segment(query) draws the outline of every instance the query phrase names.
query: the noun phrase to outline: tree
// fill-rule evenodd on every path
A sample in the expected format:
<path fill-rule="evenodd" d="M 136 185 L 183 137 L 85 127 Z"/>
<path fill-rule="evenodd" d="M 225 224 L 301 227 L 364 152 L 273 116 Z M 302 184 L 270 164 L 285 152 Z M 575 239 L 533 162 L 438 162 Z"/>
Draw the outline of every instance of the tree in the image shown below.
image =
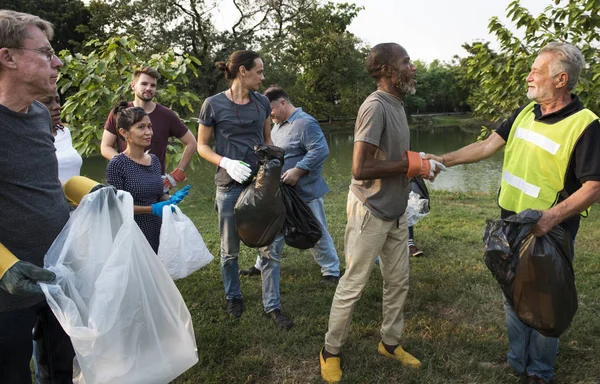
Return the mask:
<path fill-rule="evenodd" d="M 334 117 L 345 116 L 355 116 L 357 110 L 364 97 L 370 92 L 371 82 L 364 68 L 367 51 L 353 34 L 346 30 L 362 8 L 347 3 L 339 4 L 328 3 L 322 6 L 315 4 L 306 9 L 291 21 L 291 25 L 286 29 L 287 35 L 283 36 L 274 35 L 264 41 L 261 52 L 269 66 L 279 69 L 274 77 L 279 85 L 286 88 L 297 103 L 310 113 L 320 118 L 326 118 L 331 121 Z"/>
<path fill-rule="evenodd" d="M 428 65 L 418 60 L 413 63 L 416 66 L 417 80 L 416 94 L 407 97 L 406 104 L 406 109 L 409 114 L 418 113 L 438 113 L 463 111 L 468 110 L 467 100 L 469 96 L 470 89 L 468 85 L 461 81 L 460 63 L 443 63 L 435 60 Z"/>
<path fill-rule="evenodd" d="M 137 41 L 123 37 L 114 37 L 102 42 L 94 39 L 85 45 L 92 50 L 89 54 L 73 54 L 67 50 L 61 51 L 60 56 L 64 64 L 58 83 L 59 91 L 63 94 L 71 91 L 72 95 L 67 97 L 62 109 L 63 120 L 70 125 L 74 138 L 75 148 L 84 156 L 98 151 L 105 121 L 111 109 L 119 100 L 131 100 L 130 87 L 133 71 L 142 66 L 151 66 L 157 69 L 163 77 L 160 82 L 157 97 L 163 105 L 180 112 L 196 112 L 197 106 L 193 104 L 200 101 L 196 95 L 186 90 L 187 85 L 197 74 L 196 67 L 201 63 L 191 56 L 178 56 L 171 50 L 146 56 L 139 53 Z M 183 117 L 183 121 L 193 130 L 197 121 Z"/>
<path fill-rule="evenodd" d="M 52 23 L 54 27 L 54 37 L 52 44 L 56 51 L 67 49 L 77 51 L 81 44 L 85 39 L 86 26 L 90 18 L 90 14 L 84 3 L 80 0 L 4 0 L 1 8 L 32 14 L 36 15 Z"/>
<path fill-rule="evenodd" d="M 218 31 L 213 27 L 211 11 L 218 5 L 223 4 L 221 0 L 92 0 L 89 7 L 92 14 L 88 36 L 102 40 L 115 36 L 129 36 L 140 42 L 139 50 L 146 53 L 159 52 L 172 49 L 179 54 L 189 54 L 205 64 L 198 68 L 198 77 L 190 81 L 189 88 L 201 98 L 211 95 L 226 87 L 225 81 L 213 64 L 217 61 L 225 61 L 234 50 L 249 49 L 259 50 L 265 41 L 275 36 L 285 40 L 285 34 L 292 22 L 309 8 L 317 3 L 317 0 L 228 0 L 236 8 L 236 20 L 228 30 Z M 265 60 L 265 65 L 271 64 Z"/>
<path fill-rule="evenodd" d="M 518 38 L 495 17 L 491 19 L 488 27 L 490 32 L 496 36 L 500 46 L 498 51 L 491 50 L 488 43 L 480 42 L 462 46 L 471 54 L 466 59 L 468 78 L 476 82 L 478 88 L 471 96 L 470 102 L 475 114 L 491 121 L 502 119 L 518 107 L 526 102 L 525 80 L 530 70 L 530 66 L 536 54 L 543 46 L 552 41 L 568 42 L 579 47 L 588 65 L 581 74 L 579 83 L 575 91 L 579 96 L 584 105 L 598 113 L 598 96 L 600 92 L 600 61 L 597 56 L 597 48 L 600 42 L 600 2 L 596 0 L 571 0 L 567 2 L 556 0 L 537 17 L 533 17 L 517 0 L 510 3 L 507 9 L 507 15 L 517 28 L 525 33 L 523 38 Z"/>

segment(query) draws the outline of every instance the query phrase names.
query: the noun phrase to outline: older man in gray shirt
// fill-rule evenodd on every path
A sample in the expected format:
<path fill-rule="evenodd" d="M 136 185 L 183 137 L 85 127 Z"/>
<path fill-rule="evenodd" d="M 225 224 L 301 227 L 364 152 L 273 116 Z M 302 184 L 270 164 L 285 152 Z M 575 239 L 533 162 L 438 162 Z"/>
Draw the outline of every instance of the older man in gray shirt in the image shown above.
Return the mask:
<path fill-rule="evenodd" d="M 72 382 L 73 350 L 69 338 L 62 329 L 46 302 L 37 281 L 52 281 L 54 274 L 41 268 L 45 254 L 69 218 L 69 209 L 58 178 L 58 168 L 51 130 L 50 112 L 34 98 L 56 92 L 56 82 L 61 61 L 56 57 L 49 42 L 53 32 L 51 24 L 33 15 L 4 10 L 0 10 L 0 129 L 3 145 L 0 155 L 0 210 L 2 218 L 0 222 L 0 352 L 0 383 L 31 383 L 30 361 L 32 354 L 32 327 L 40 330 L 37 342 L 41 383 L 68 383 Z"/>

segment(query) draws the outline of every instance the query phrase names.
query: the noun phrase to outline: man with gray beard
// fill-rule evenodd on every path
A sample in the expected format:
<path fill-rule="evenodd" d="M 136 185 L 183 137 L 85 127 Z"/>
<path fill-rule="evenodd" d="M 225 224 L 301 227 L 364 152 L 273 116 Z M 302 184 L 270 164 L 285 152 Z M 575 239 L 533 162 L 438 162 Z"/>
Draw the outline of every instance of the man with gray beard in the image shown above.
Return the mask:
<path fill-rule="evenodd" d="M 421 362 L 399 346 L 403 327 L 403 309 L 408 290 L 409 264 L 407 217 L 405 211 L 407 206 L 409 178 L 415 176 L 430 178 L 438 171 L 438 162 L 424 160 L 416 153 L 408 151 L 410 146 L 410 136 L 404 109 L 404 100 L 407 95 L 414 94 L 416 69 L 404 48 L 394 43 L 383 43 L 372 48 L 367 58 L 367 70 L 377 83 L 377 90 L 367 97 L 360 108 L 355 126 L 352 171 L 353 176 L 347 203 L 347 224 L 345 236 L 346 272 L 340 280 L 333 299 L 324 346 L 320 354 L 321 375 L 326 382 L 340 382 L 342 375 L 339 354 L 347 339 L 353 310 L 370 276 L 376 257 L 380 255 L 380 267 L 384 282 L 383 289 L 383 320 L 381 328 L 381 341 L 378 346 L 378 352 L 383 356 L 397 360 L 407 367 L 420 368 Z"/>
<path fill-rule="evenodd" d="M 504 156 L 501 187 L 498 198 L 502 219 L 529 209 L 540 210 L 543 215 L 531 231 L 534 236 L 543 236 L 558 226 L 565 230 L 574 243 L 579 228 L 580 216 L 586 217 L 592 204 L 600 198 L 600 123 L 597 116 L 585 107 L 573 92 L 586 62 L 580 50 L 571 44 L 560 42 L 551 42 L 540 50 L 527 77 L 527 96 L 532 102 L 519 108 L 485 140 L 468 145 L 456 151 L 439 156 L 429 154 L 424 156 L 441 162 L 447 167 L 484 160 L 504 147 Z M 519 319 L 506 296 L 504 304 L 509 345 L 509 352 L 489 362 L 481 363 L 481 367 L 502 369 L 510 367 L 518 374 L 527 374 L 528 384 L 546 384 L 552 380 L 558 347 L 558 338 L 545 336 Z"/>

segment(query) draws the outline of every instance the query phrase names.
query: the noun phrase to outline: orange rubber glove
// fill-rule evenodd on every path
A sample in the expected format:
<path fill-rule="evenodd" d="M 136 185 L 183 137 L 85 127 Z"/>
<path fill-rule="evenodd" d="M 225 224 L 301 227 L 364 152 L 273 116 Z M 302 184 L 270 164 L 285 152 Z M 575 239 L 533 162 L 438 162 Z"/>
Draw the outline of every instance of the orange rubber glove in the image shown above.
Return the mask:
<path fill-rule="evenodd" d="M 163 183 L 163 187 L 167 190 L 172 188 L 176 186 L 177 183 L 186 180 L 187 178 L 184 172 L 181 168 L 177 168 L 169 174 L 164 176 Z"/>
<path fill-rule="evenodd" d="M 403 160 L 408 160 L 408 167 L 407 176 L 410 178 L 417 176 L 428 178 L 430 177 L 431 168 L 431 164 L 429 160 L 424 160 L 419 153 L 411 151 L 406 151 L 403 156 Z"/>

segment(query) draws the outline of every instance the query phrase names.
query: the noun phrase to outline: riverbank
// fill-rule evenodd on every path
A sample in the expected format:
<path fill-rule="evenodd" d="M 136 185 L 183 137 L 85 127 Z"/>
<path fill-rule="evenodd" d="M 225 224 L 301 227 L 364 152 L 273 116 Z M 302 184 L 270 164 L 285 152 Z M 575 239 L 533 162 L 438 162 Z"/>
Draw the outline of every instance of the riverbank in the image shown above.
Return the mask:
<path fill-rule="evenodd" d="M 419 130 L 428 129 L 432 127 L 441 128 L 446 128 L 457 127 L 463 130 L 472 131 L 480 131 L 482 126 L 492 127 L 491 122 L 474 117 L 470 114 L 448 114 L 428 115 L 417 115 L 409 116 L 409 128 Z M 354 130 L 354 120 L 348 120 L 330 123 L 320 123 L 324 132 L 344 132 Z"/>
<path fill-rule="evenodd" d="M 454 127 L 459 127 L 460 129 L 467 130 L 479 131 L 483 125 L 490 127 L 493 123 L 476 117 L 470 114 L 451 114 L 445 115 L 441 114 L 439 115 L 426 115 L 422 116 L 416 115 L 411 116 L 411 120 L 410 125 L 411 129 L 426 129 L 433 126 L 441 128 Z"/>
<path fill-rule="evenodd" d="M 410 289 L 405 309 L 405 326 L 402 345 L 421 360 L 424 365 L 418 370 L 408 369 L 377 354 L 376 349 L 380 336 L 382 278 L 376 266 L 355 311 L 348 342 L 341 357 L 345 383 L 491 383 L 521 383 L 512 373 L 482 370 L 476 362 L 494 358 L 508 350 L 500 290 L 482 260 L 482 230 L 486 219 L 499 216 L 494 194 L 462 193 L 432 191 L 432 212 L 415 226 L 416 241 L 425 253 L 425 257 L 410 260 L 411 274 Z M 262 313 L 260 278 L 242 278 L 242 289 L 246 302 L 246 311 L 239 322 L 232 322 L 226 317 L 223 289 L 218 259 L 219 245 L 217 218 L 214 208 L 214 186 L 209 183 L 195 186 L 180 208 L 195 222 L 210 250 L 217 258 L 208 266 L 177 284 L 192 314 L 200 362 L 173 383 L 320 383 L 318 355 L 326 332 L 330 306 L 336 288 L 319 285 L 320 271 L 309 252 L 285 247 L 281 266 L 281 289 L 283 310 L 295 321 L 290 331 L 280 331 Z M 600 246 L 600 210 L 592 210 L 591 217 L 583 221 L 577 239 L 575 265 L 579 298 L 579 310 L 571 326 L 561 339 L 556 367 L 556 383 L 597 383 L 600 376 L 600 323 L 598 319 L 600 304 L 600 275 L 598 250 Z M 338 253 L 343 261 L 343 238 L 346 219 L 345 212 L 348 181 L 346 176 L 328 178 L 332 191 L 324 198 L 329 227 Z M 240 253 L 240 267 L 247 268 L 255 262 L 256 252 L 243 246 Z"/>

